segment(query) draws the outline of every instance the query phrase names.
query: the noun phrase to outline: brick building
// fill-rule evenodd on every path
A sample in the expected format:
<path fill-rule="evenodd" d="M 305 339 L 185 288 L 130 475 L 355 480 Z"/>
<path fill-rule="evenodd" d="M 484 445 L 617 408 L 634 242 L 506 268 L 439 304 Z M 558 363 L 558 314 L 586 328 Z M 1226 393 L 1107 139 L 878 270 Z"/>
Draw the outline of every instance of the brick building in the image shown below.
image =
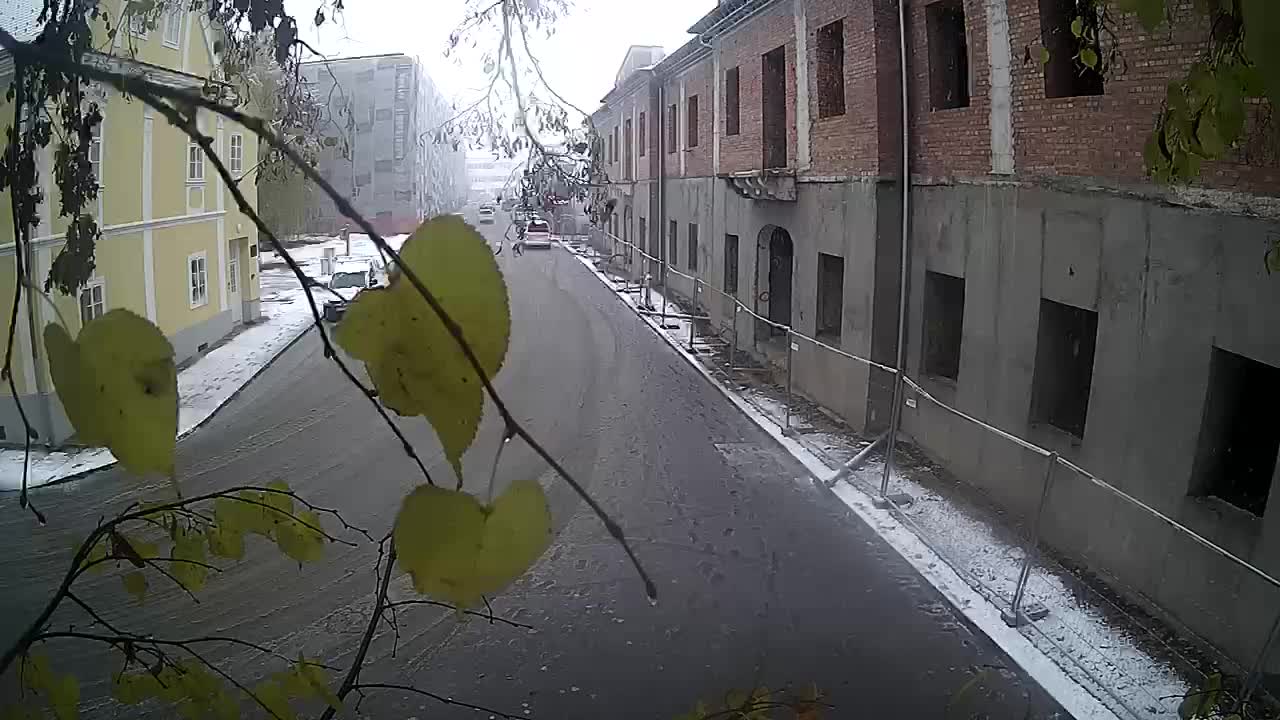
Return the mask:
<path fill-rule="evenodd" d="M 934 396 L 964 412 L 1051 449 L 1273 575 L 1280 574 L 1280 502 L 1266 502 L 1276 485 L 1280 427 L 1266 415 L 1280 400 L 1280 278 L 1268 277 L 1262 257 L 1280 230 L 1280 165 L 1270 141 L 1253 116 L 1249 138 L 1220 162 L 1207 163 L 1194 187 L 1161 187 L 1144 179 L 1142 149 L 1169 82 L 1184 75 L 1206 32 L 1187 0 L 1177 5 L 1175 22 L 1151 34 L 1124 16 L 1113 39 L 1126 65 L 1105 78 L 1081 73 L 1061 51 L 1042 65 L 1038 49 L 1070 22 L 1070 0 L 908 0 L 902 34 L 894 0 L 727 0 L 688 29 L 694 38 L 654 65 L 628 59 L 592 119 L 614 210 L 607 227 L 700 279 L 669 278 L 672 291 L 696 303 L 729 338 L 734 304 L 701 284 L 732 294 L 761 315 L 843 350 L 890 365 L 895 364 L 902 244 L 907 237 L 908 305 L 904 368 Z M 1246 663 L 1256 656 L 1276 611 L 1277 596 L 1260 580 L 1154 518 L 1077 477 L 1057 480 L 1049 503 L 1044 536 L 1058 551 L 1091 567 L 1130 596 Z M 1035 510 L 1044 460 L 908 392 L 902 430 L 932 457 L 1017 517 Z M 800 339 L 794 360 L 795 386 L 870 435 L 888 424 L 892 378 Z M 740 314 L 736 330 L 741 349 L 775 361 L 785 352 L 785 334 Z M 903 198 L 903 147 L 911 175 Z M 632 262 L 635 275 L 658 269 Z"/>

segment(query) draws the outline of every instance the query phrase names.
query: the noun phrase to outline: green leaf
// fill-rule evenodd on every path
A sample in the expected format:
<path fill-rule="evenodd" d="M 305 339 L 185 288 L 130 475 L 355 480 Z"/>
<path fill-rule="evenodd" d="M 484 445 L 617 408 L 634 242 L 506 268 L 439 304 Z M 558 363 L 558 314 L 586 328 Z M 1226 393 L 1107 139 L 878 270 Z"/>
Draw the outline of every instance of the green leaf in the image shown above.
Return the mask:
<path fill-rule="evenodd" d="M 1266 94 L 1274 109 L 1280 109 L 1280 3 L 1275 0 L 1241 0 L 1244 29 L 1244 45 L 1250 59 L 1259 72 L 1266 89 Z"/>
<path fill-rule="evenodd" d="M 80 689 L 78 680 L 74 675 L 66 674 L 57 679 L 47 690 L 50 704 L 57 720 L 75 720 L 78 716 L 78 711 L 80 696 Z"/>
<path fill-rule="evenodd" d="M 218 525 L 207 530 L 206 534 L 210 555 L 239 561 L 244 555 L 244 538 L 243 533 L 231 528 Z"/>
<path fill-rule="evenodd" d="M 1222 141 L 1227 146 L 1233 145 L 1243 134 L 1246 117 L 1246 108 L 1243 96 L 1238 85 L 1233 82 L 1225 81 L 1220 84 L 1220 90 L 1215 108 L 1217 128 Z"/>
<path fill-rule="evenodd" d="M 342 702 L 329 686 L 330 679 L 325 676 L 325 670 L 314 662 L 300 656 L 296 670 L 299 677 L 303 679 L 313 692 L 314 696 L 322 700 L 332 708 L 339 711 L 342 709 Z"/>
<path fill-rule="evenodd" d="M 48 691 L 55 679 L 47 656 L 42 653 L 31 653 L 24 658 L 21 670 L 21 678 L 23 686 L 27 689 L 38 692 Z"/>
<path fill-rule="evenodd" d="M 132 571 L 122 576 L 122 580 L 124 588 L 128 593 L 136 599 L 139 604 L 143 603 L 148 587 L 148 581 L 141 571 Z"/>
<path fill-rule="evenodd" d="M 112 697 L 123 704 L 130 705 L 138 704 L 161 694 L 162 686 L 156 676 L 149 672 L 140 673 L 119 673 L 113 677 L 112 690 Z"/>
<path fill-rule="evenodd" d="M 178 562 L 168 563 L 170 573 L 184 588 L 193 593 L 202 589 L 206 582 L 209 569 L 202 564 L 206 559 L 204 534 L 196 530 L 179 528 L 170 557 Z"/>
<path fill-rule="evenodd" d="M 109 553 L 109 538 L 105 535 L 101 535 L 96 541 L 83 560 L 81 566 L 82 568 L 92 565 L 87 572 L 95 574 L 99 574 L 104 571 L 106 567 L 106 563 L 99 562 L 107 557 Z M 80 543 L 75 543 L 73 546 L 73 553 L 79 551 Z"/>
<path fill-rule="evenodd" d="M 444 325 L 405 276 L 398 272 L 387 289 L 363 290 L 350 305 L 334 334 L 339 346 L 364 363 L 384 405 L 403 416 L 423 415 L 431 423 L 458 478 L 462 477 L 461 457 L 475 437 L 483 409 L 483 389 L 478 377 Z M 485 238 L 455 215 L 446 215 L 427 221 L 411 236 L 400 251 L 402 262 L 430 289 L 461 330 L 483 370 L 491 376 L 497 373 L 505 359 L 510 333 L 510 313 L 506 286 Z"/>
<path fill-rule="evenodd" d="M 265 537 L 273 537 L 274 529 L 274 522 L 268 515 L 274 516 L 277 514 L 262 506 L 266 504 L 262 492 L 252 491 L 240 491 L 235 498 L 225 497 L 216 498 L 214 506 L 215 520 L 219 526 L 225 527 L 230 531 L 259 534 Z"/>
<path fill-rule="evenodd" d="M 126 309 L 114 309 L 86 324 L 74 343 L 60 326 L 49 324 L 44 333 L 55 389 L 81 442 L 107 446 L 125 468 L 139 475 L 154 472 L 173 477 L 173 459 L 177 432 L 178 398 L 172 345 L 154 324 Z"/>
<path fill-rule="evenodd" d="M 1280 273 L 1280 240 L 1273 240 L 1271 246 L 1266 253 L 1264 257 L 1265 265 L 1267 269 L 1268 273 Z"/>
<path fill-rule="evenodd" d="M 1180 704 L 1178 710 L 1179 717 L 1183 720 L 1210 718 L 1215 712 L 1221 691 L 1222 681 L 1221 673 L 1216 672 L 1207 676 L 1203 685 L 1186 696 Z"/>
<path fill-rule="evenodd" d="M 395 522 L 393 537 L 401 565 L 410 575 L 417 592 L 464 607 L 480 604 L 483 596 L 498 593 L 527 570 L 548 547 L 551 539 L 551 517 L 544 492 L 536 481 L 516 481 L 489 507 L 482 506 L 472 495 L 427 485 L 419 486 L 405 498 Z"/>
<path fill-rule="evenodd" d="M 271 680 L 259 684 L 253 688 L 253 693 L 264 706 L 269 709 L 273 716 L 282 720 L 294 720 L 296 716 L 288 701 L 289 697 L 284 688 L 277 681 Z"/>
<path fill-rule="evenodd" d="M 1092 69 L 1096 69 L 1099 58 L 1097 53 L 1092 47 L 1085 47 L 1080 50 L 1079 55 L 1081 62 L 1086 66 Z"/>
<path fill-rule="evenodd" d="M 328 538 L 313 528 L 322 528 L 319 517 L 313 512 L 305 511 L 297 514 L 297 520 L 291 518 L 278 524 L 276 528 L 277 543 L 283 553 L 301 563 L 320 561 L 323 556 L 323 547 Z"/>
<path fill-rule="evenodd" d="M 1136 13 L 1145 29 L 1154 32 L 1165 19 L 1165 0 L 1120 0 L 1119 6 L 1123 11 Z"/>
<path fill-rule="evenodd" d="M 1039 53 L 1039 57 L 1041 65 L 1047 65 L 1051 59 L 1051 55 L 1049 50 L 1045 47 L 1041 47 Z"/>
<path fill-rule="evenodd" d="M 277 512 L 267 512 L 273 522 L 278 523 L 285 521 L 293 514 L 294 505 L 293 500 L 287 493 L 292 491 L 287 483 L 278 480 L 267 484 L 267 488 L 280 492 L 269 492 L 265 491 L 261 493 L 263 502 Z"/>
<path fill-rule="evenodd" d="M 1074 37 L 1079 38 L 1083 33 L 1083 17 L 1075 17 L 1070 24 L 1070 31 Z"/>
<path fill-rule="evenodd" d="M 1208 159 L 1217 159 L 1226 150 L 1218 131 L 1216 117 L 1213 113 L 1203 112 L 1199 118 L 1196 128 L 1196 137 L 1202 150 L 1202 154 Z"/>

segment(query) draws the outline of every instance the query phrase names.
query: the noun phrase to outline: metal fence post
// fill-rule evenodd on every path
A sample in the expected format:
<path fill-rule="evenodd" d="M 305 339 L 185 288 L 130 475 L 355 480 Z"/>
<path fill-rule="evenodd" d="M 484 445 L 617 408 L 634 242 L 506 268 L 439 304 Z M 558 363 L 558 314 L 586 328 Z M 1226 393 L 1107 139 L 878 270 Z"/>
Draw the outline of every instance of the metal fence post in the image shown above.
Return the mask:
<path fill-rule="evenodd" d="M 1048 614 L 1047 608 L 1037 603 L 1024 609 L 1022 605 L 1032 566 L 1038 553 L 1040 527 L 1052 486 L 1054 469 L 1059 457 L 1058 452 L 1051 452 L 1046 459 L 1042 491 L 1036 512 L 1032 519 L 1028 541 L 1010 609 L 1002 613 L 1002 619 L 1011 627 L 1016 627 L 1027 621 L 1040 620 Z"/>
<path fill-rule="evenodd" d="M 734 297 L 733 313 L 731 318 L 732 326 L 732 343 L 729 354 L 729 370 L 733 371 L 735 367 L 736 357 L 736 353 L 738 346 L 738 315 L 740 307 Z"/>
<path fill-rule="evenodd" d="M 695 323 L 694 316 L 697 310 L 697 303 L 699 291 L 700 278 L 694 277 L 693 304 L 693 309 L 688 313 L 689 331 L 689 351 L 693 354 L 695 351 L 694 343 L 695 337 Z"/>
<path fill-rule="evenodd" d="M 792 384 L 793 374 L 792 370 L 793 358 L 793 332 L 789 326 L 786 333 L 786 390 L 785 419 L 783 431 L 785 435 L 790 432 L 791 411 L 792 399 Z"/>
<path fill-rule="evenodd" d="M 1238 712 L 1243 712 L 1254 692 L 1256 692 L 1261 682 L 1265 669 L 1266 663 L 1276 643 L 1280 638 L 1280 614 L 1278 614 L 1273 622 L 1269 633 L 1256 661 L 1248 676 L 1236 710 Z"/>

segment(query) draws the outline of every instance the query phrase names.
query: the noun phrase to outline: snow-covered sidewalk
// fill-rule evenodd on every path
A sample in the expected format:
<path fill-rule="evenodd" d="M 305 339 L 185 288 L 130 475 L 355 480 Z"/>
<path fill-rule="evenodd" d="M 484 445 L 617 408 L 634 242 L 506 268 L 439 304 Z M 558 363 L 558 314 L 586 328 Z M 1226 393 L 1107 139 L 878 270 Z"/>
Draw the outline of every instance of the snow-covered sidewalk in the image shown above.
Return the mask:
<path fill-rule="evenodd" d="M 178 387 L 180 401 L 178 431 L 180 438 L 193 431 L 209 419 L 313 324 L 313 316 L 300 283 L 284 263 L 271 251 L 260 253 L 261 320 L 238 331 L 179 372 Z M 55 450 L 32 448 L 27 485 L 35 487 L 107 467 L 117 462 L 106 448 L 66 448 Z M 326 248 L 334 248 L 339 259 L 344 259 L 345 244 L 339 239 L 309 237 L 304 245 L 289 250 L 309 276 L 322 283 L 327 279 L 320 271 L 320 260 Z M 20 448 L 0 449 L 0 490 L 13 490 L 21 486 L 25 452 Z M 365 235 L 353 234 L 351 240 L 351 258 L 378 257 L 376 249 Z M 399 247 L 406 236 L 395 236 L 387 240 L 394 247 Z M 324 303 L 323 293 L 315 292 L 317 304 Z"/>
<path fill-rule="evenodd" d="M 1009 605 L 1025 550 L 1023 537 L 954 482 L 937 480 L 946 473 L 908 450 L 897 455 L 890 489 L 914 496 L 915 504 L 894 511 L 874 506 L 883 467 L 882 454 L 874 454 L 868 462 L 831 490 L 832 500 L 838 498 L 910 562 L 961 613 L 988 635 L 1077 718 L 1177 718 L 1178 697 L 1192 690 L 1199 680 L 1198 658 L 1185 656 L 1177 642 L 1164 639 L 1156 623 L 1105 589 L 1072 574 L 1045 552 L 1035 564 L 1026 597 L 1049 608 L 1049 615 L 1041 621 L 1010 629 L 1001 619 L 1000 611 Z M 726 344 L 714 335 L 697 335 L 694 354 L 689 353 L 689 321 L 668 317 L 664 328 L 652 313 L 641 311 L 642 290 L 602 265 L 602 255 L 576 238 L 560 244 L 571 252 L 647 324 L 677 349 L 733 402 L 811 471 L 815 481 L 830 479 L 834 470 L 868 444 L 810 402 L 796 395 L 789 414 L 792 431 L 784 433 L 785 395 L 766 381 L 724 372 Z M 654 288 L 649 291 L 654 307 L 663 303 L 662 295 Z M 669 300 L 666 312 L 681 315 L 684 308 Z"/>

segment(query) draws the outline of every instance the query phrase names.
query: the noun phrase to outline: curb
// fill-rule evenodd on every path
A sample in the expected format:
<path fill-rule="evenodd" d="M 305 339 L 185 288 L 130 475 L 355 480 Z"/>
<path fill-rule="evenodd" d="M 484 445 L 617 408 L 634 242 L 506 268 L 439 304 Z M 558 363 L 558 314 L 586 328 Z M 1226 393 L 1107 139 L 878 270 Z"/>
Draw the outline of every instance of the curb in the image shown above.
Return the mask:
<path fill-rule="evenodd" d="M 987 637 L 1051 697 L 1077 720 L 1119 720 L 1117 715 L 1016 629 L 1008 627 L 1000 617 L 1000 610 L 974 589 L 947 561 L 889 511 L 875 508 L 869 495 L 847 482 L 834 489 L 826 487 L 822 479 L 835 472 L 814 453 L 797 441 L 787 436 L 745 400 L 724 387 L 706 368 L 653 320 L 640 314 L 617 293 L 608 278 L 591 264 L 591 260 L 562 247 L 579 262 L 627 309 L 665 341 L 681 358 L 782 449 L 807 468 L 813 485 L 823 494 L 835 497 L 897 553 L 967 621 Z"/>
<path fill-rule="evenodd" d="M 276 360 L 294 345 L 314 327 L 314 321 L 304 327 L 275 353 L 234 391 L 197 423 L 177 434 L 176 441 L 180 441 L 193 433 L 212 419 L 227 405 L 238 396 L 264 372 L 273 365 Z M 83 469 L 38 485 L 28 487 L 28 493 L 36 492 L 42 489 L 81 479 L 91 474 L 115 467 L 119 461 L 113 461 L 96 467 Z M 0 490 L 0 493 L 9 492 L 18 493 L 20 488 Z"/>

